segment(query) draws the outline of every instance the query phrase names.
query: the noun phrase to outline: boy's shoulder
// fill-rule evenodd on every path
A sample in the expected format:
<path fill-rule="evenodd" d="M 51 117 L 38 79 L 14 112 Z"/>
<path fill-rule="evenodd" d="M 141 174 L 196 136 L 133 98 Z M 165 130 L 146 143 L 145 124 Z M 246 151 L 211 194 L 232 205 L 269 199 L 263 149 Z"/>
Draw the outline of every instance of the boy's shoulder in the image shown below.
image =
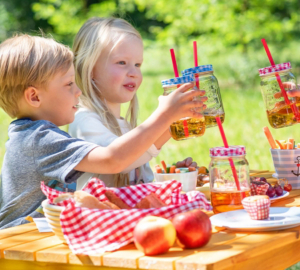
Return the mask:
<path fill-rule="evenodd" d="M 53 142 L 57 140 L 61 140 L 63 141 L 68 140 L 72 137 L 67 133 L 60 129 L 54 124 L 46 120 L 41 120 L 33 121 L 27 117 L 22 119 L 18 119 L 12 122 L 11 123 L 8 128 L 8 136 L 9 140 L 7 146 L 22 144 L 22 145 L 27 144 L 27 146 L 34 144 L 37 145 L 38 143 L 43 144 L 47 144 Z"/>
<path fill-rule="evenodd" d="M 8 128 L 8 133 L 14 133 L 23 132 L 23 133 L 27 131 L 31 133 L 31 134 L 35 132 L 43 132 L 46 130 L 52 130 L 56 132 L 58 132 L 65 135 L 69 137 L 68 133 L 65 132 L 61 130 L 54 124 L 49 121 L 45 120 L 39 120 L 33 121 L 29 118 L 21 118 L 23 119 L 18 119 L 11 122 Z"/>

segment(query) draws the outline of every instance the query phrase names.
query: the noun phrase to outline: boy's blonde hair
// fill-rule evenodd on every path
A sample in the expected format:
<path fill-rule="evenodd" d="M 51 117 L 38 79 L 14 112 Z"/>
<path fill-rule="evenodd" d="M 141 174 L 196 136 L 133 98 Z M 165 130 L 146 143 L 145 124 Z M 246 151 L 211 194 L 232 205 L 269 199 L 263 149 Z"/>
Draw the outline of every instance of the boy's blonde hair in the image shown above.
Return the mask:
<path fill-rule="evenodd" d="M 77 34 L 74 41 L 73 45 L 75 76 L 76 83 L 82 91 L 82 94 L 80 98 L 81 105 L 97 113 L 99 116 L 103 124 L 111 131 L 118 136 L 122 135 L 121 129 L 115 116 L 111 113 L 106 105 L 106 101 L 102 97 L 101 91 L 92 80 L 92 75 L 93 69 L 99 57 L 105 57 L 109 56 L 102 53 L 107 47 L 112 45 L 110 52 L 126 37 L 130 36 L 134 36 L 142 40 L 142 38 L 138 31 L 128 22 L 119 18 L 104 18 L 94 17 L 85 22 Z M 137 125 L 138 102 L 136 94 L 135 94 L 129 105 L 125 118 L 129 124 L 131 129 L 135 128 Z M 128 183 L 128 174 L 115 177 L 115 186 L 122 186 Z"/>
<path fill-rule="evenodd" d="M 58 43 L 51 38 L 47 38 L 35 36 L 30 36 L 25 34 L 21 34 L 8 39 L 1 44 L 0 45 L 0 106 L 10 117 L 15 118 L 19 113 L 18 103 L 24 92 L 29 86 L 40 87 L 46 87 L 49 81 L 53 76 L 59 72 L 63 72 L 68 70 L 72 64 L 73 58 L 73 52 L 67 47 Z"/>

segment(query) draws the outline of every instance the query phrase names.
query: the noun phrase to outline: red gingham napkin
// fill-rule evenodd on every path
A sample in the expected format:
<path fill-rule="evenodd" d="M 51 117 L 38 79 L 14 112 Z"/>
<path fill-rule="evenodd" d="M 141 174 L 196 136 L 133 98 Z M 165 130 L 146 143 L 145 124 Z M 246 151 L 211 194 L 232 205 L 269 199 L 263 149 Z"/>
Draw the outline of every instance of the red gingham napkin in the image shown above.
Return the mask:
<path fill-rule="evenodd" d="M 54 199 L 60 195 L 65 193 L 66 192 L 62 192 L 55 189 L 53 189 L 45 185 L 43 181 L 41 183 L 41 189 L 44 194 L 45 194 L 48 199 L 50 203 L 50 204 L 54 204 L 53 202 Z M 67 206 L 69 203 L 71 199 L 67 200 L 57 203 L 54 205 L 63 206 Z"/>
<path fill-rule="evenodd" d="M 253 183 L 251 183 L 250 186 L 251 190 L 251 194 L 252 196 L 255 195 L 265 195 L 269 187 L 270 186 L 266 183 L 262 185 L 257 185 Z"/>
<path fill-rule="evenodd" d="M 148 215 L 153 215 L 163 217 L 171 220 L 176 214 L 198 208 L 210 210 L 211 208 L 204 195 L 198 191 L 194 191 L 184 194 L 180 194 L 181 188 L 181 184 L 175 180 L 168 181 L 160 183 L 144 184 L 120 188 L 106 188 L 103 182 L 96 178 L 92 178 L 84 189 L 87 192 L 97 197 L 100 201 L 107 200 L 106 196 L 104 195 L 105 189 L 111 190 L 130 206 L 135 206 L 139 201 L 152 192 L 156 194 L 159 198 L 168 205 L 160 208 L 142 209 L 100 210 L 76 207 L 74 200 L 65 200 L 66 208 L 61 212 L 60 219 L 63 233 L 72 252 L 78 254 L 96 254 L 117 249 L 133 241 L 133 230 L 139 220 Z M 42 190 L 50 201 L 63 192 L 54 192 L 51 188 L 47 187 L 42 182 Z"/>
<path fill-rule="evenodd" d="M 266 219 L 269 217 L 270 199 L 262 198 L 255 201 L 249 201 L 249 198 L 251 198 L 251 197 L 247 197 L 242 200 L 242 202 L 243 206 L 250 216 L 251 219 L 255 220 L 259 220 Z"/>

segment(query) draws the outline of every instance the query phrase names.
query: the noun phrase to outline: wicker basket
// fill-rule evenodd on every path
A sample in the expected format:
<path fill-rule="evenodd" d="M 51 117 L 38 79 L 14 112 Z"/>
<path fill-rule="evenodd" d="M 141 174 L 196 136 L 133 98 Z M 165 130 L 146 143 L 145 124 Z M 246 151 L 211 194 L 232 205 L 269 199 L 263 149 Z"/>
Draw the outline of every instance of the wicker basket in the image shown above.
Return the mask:
<path fill-rule="evenodd" d="M 50 227 L 57 237 L 65 244 L 67 244 L 67 243 L 64 237 L 63 233 L 61 229 L 60 220 L 60 214 L 64 207 L 58 206 L 53 205 L 49 204 L 48 200 L 44 200 L 42 203 L 43 208 L 45 216 Z"/>

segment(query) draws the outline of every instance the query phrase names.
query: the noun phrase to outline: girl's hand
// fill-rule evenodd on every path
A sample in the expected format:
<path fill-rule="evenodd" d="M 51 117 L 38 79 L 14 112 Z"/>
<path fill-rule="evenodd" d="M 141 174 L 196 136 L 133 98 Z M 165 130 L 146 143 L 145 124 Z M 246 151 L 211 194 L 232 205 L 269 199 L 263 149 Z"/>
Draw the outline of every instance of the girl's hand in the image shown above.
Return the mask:
<path fill-rule="evenodd" d="M 158 110 L 171 122 L 175 121 L 184 117 L 203 118 L 202 112 L 207 106 L 203 103 L 208 100 L 204 95 L 206 91 L 198 90 L 193 90 L 187 91 L 194 86 L 192 83 L 188 83 L 182 85 L 177 89 L 167 96 L 159 96 L 159 103 Z"/>
<path fill-rule="evenodd" d="M 187 158 L 182 161 L 178 161 L 176 164 L 176 168 L 189 167 L 195 167 L 195 168 L 197 167 L 197 163 L 192 161 L 194 160 L 190 157 L 189 157 Z"/>
<path fill-rule="evenodd" d="M 299 84 L 297 88 L 296 85 L 294 83 L 290 82 L 284 82 L 283 85 L 285 89 L 288 96 L 291 97 L 300 97 L 300 86 Z M 274 94 L 274 97 L 277 98 L 283 97 L 282 93 L 280 92 L 278 92 Z"/>

